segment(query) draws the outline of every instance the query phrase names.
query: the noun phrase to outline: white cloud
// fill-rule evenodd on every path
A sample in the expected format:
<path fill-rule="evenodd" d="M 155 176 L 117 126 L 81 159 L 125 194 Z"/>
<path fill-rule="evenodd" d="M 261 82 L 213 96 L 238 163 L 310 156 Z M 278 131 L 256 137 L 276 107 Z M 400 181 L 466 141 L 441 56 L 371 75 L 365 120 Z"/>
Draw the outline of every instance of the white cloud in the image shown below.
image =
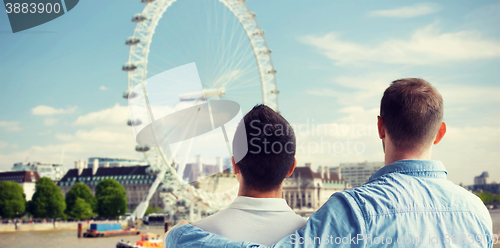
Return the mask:
<path fill-rule="evenodd" d="M 14 132 L 21 131 L 23 128 L 19 126 L 19 122 L 15 122 L 1 121 L 0 123 L 0 127 L 3 127 L 8 131 Z"/>
<path fill-rule="evenodd" d="M 34 115 L 52 115 L 65 114 L 69 114 L 74 113 L 77 108 L 76 106 L 72 107 L 69 107 L 65 109 L 61 108 L 60 109 L 56 109 L 56 108 L 44 105 L 39 105 L 32 109 L 31 112 Z"/>
<path fill-rule="evenodd" d="M 337 98 L 339 102 L 345 105 L 360 105 L 365 107 L 378 105 L 385 89 L 389 86 L 392 81 L 403 78 L 402 72 L 392 71 L 387 73 L 382 72 L 372 73 L 368 73 L 357 76 L 341 76 L 333 78 L 331 87 L 317 88 L 313 88 L 306 90 L 307 94 L 317 96 Z M 442 95 L 445 103 L 446 113 L 450 110 L 449 108 L 473 109 L 482 104 L 487 105 L 500 105 L 500 86 L 484 86 L 470 83 L 466 84 L 459 84 L 438 78 L 424 77 L 423 79 L 428 80 Z M 468 104 L 463 104 L 465 99 Z"/>
<path fill-rule="evenodd" d="M 91 130 L 77 130 L 74 134 L 60 133 L 56 133 L 55 136 L 61 143 L 42 146 L 35 145 L 23 151 L 17 151 L 7 154 L 0 153 L 0 169 L 7 169 L 11 168 L 13 163 L 23 161 L 29 156 L 30 161 L 52 162 L 59 163 L 63 149 L 64 151 L 64 165 L 68 168 L 73 168 L 73 162 L 77 160 L 95 156 L 109 157 L 132 158 L 144 159 L 142 154 L 135 151 L 136 143 L 131 128 L 125 125 L 95 128 Z"/>
<path fill-rule="evenodd" d="M 369 62 L 395 64 L 407 64 L 416 65 L 441 64 L 445 62 L 451 62 L 495 58 L 500 56 L 500 42 L 493 40 L 482 39 L 479 33 L 474 31 L 463 31 L 444 33 L 437 27 L 437 23 L 415 30 L 409 39 L 389 39 L 375 46 L 367 46 L 353 42 L 341 40 L 338 35 L 332 32 L 323 36 L 311 35 L 300 38 L 305 43 L 315 46 L 325 55 L 329 58 L 335 61 L 335 65 L 348 64 L 355 64 L 363 62 Z"/>
<path fill-rule="evenodd" d="M 135 139 L 131 128 L 125 125 L 121 127 L 105 128 L 101 127 L 90 130 L 77 130 L 74 135 L 67 134 L 61 133 L 56 133 L 55 136 L 58 140 L 65 141 L 96 142 L 113 143 L 128 142 Z"/>
<path fill-rule="evenodd" d="M 55 125 L 58 121 L 58 119 L 52 118 L 45 118 L 43 122 L 45 124 L 43 125 L 50 126 Z"/>
<path fill-rule="evenodd" d="M 356 105 L 366 107 L 378 106 L 380 104 L 380 100 L 385 89 L 389 86 L 391 82 L 401 77 L 399 73 L 395 72 L 390 72 L 386 73 L 368 73 L 357 76 L 341 76 L 333 78 L 331 87 L 317 88 L 312 88 L 306 91 L 307 94 L 324 97 L 331 97 L 336 99 L 341 104 L 347 106 Z"/>
<path fill-rule="evenodd" d="M 500 153 L 498 152 L 500 149 L 500 127 L 469 127 L 459 128 L 448 126 L 446 134 L 440 144 L 433 147 L 433 159 L 442 160 L 448 172 L 448 178 L 457 184 L 461 182 L 467 185 L 473 184 L 473 177 L 479 175 L 484 171 L 488 171 L 492 180 L 500 182 Z"/>
<path fill-rule="evenodd" d="M 113 107 L 98 111 L 94 112 L 81 116 L 80 115 L 72 125 L 126 125 L 129 118 L 129 111 L 127 106 L 122 106 L 117 103 Z"/>
<path fill-rule="evenodd" d="M 368 14 L 371 16 L 387 17 L 404 18 L 410 18 L 429 14 L 437 12 L 439 10 L 438 6 L 427 4 L 419 4 L 413 6 L 398 8 L 397 9 L 383 10 L 372 11 Z"/>
<path fill-rule="evenodd" d="M 297 150 L 296 155 L 299 166 L 310 161 L 314 167 L 320 165 L 325 166 L 336 166 L 341 162 L 384 161 L 384 155 L 381 142 L 376 127 L 376 117 L 378 113 L 378 108 L 368 109 L 354 105 L 342 109 L 337 113 L 349 113 L 344 117 L 337 118 L 328 123 L 315 123 L 309 120 L 301 125 L 293 124 L 297 139 Z M 467 185 L 473 184 L 473 177 L 487 170 L 492 176 L 491 180 L 500 181 L 500 153 L 497 153 L 500 149 L 500 127 L 481 126 L 477 127 L 456 127 L 449 124 L 447 133 L 441 142 L 433 147 L 432 159 L 441 160 L 447 169 L 449 179 L 457 184 L 461 182 Z"/>
<path fill-rule="evenodd" d="M 68 134 L 61 133 L 57 133 L 53 136 L 56 138 L 62 141 L 72 141 L 74 137 L 72 135 Z"/>
<path fill-rule="evenodd" d="M 105 90 L 109 89 L 108 88 L 104 86 L 100 86 L 100 88 L 99 89 L 104 91 Z"/>
<path fill-rule="evenodd" d="M 9 144 L 8 142 L 0 141 L 0 148 L 10 147 L 11 148 L 18 148 L 18 145 L 16 144 Z"/>

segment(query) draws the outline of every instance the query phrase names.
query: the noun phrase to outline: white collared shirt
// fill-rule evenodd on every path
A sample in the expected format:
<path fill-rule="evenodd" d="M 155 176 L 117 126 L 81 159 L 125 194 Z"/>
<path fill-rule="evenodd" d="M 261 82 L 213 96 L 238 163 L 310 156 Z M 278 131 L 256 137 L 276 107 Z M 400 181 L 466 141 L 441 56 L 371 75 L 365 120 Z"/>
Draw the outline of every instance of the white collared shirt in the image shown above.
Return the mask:
<path fill-rule="evenodd" d="M 207 231 L 220 235 L 236 241 L 247 241 L 262 244 L 268 246 L 276 243 L 284 237 L 295 232 L 295 230 L 301 229 L 306 225 L 306 220 L 298 215 L 289 207 L 284 199 L 278 198 L 257 198 L 238 196 L 228 208 L 220 211 L 213 215 L 199 221 L 193 225 Z"/>

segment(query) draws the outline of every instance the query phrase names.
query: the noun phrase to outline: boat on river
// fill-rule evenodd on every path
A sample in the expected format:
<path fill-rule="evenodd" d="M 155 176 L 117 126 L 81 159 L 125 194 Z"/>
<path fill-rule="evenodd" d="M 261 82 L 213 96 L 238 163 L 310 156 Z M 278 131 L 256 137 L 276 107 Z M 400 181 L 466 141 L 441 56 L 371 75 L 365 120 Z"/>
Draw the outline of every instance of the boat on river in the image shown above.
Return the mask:
<path fill-rule="evenodd" d="M 143 234 L 139 236 L 141 236 L 141 240 L 136 242 L 136 244 L 130 243 L 130 241 L 124 242 L 123 240 L 117 243 L 116 248 L 155 248 L 162 247 L 163 243 L 163 241 L 160 235 L 154 234 Z"/>
<path fill-rule="evenodd" d="M 140 234 L 140 231 L 135 227 L 131 227 L 123 229 L 120 223 L 92 223 L 90 227 L 83 235 L 83 237 L 87 238 L 96 237 L 106 237 L 117 236 L 132 235 L 136 235 Z"/>

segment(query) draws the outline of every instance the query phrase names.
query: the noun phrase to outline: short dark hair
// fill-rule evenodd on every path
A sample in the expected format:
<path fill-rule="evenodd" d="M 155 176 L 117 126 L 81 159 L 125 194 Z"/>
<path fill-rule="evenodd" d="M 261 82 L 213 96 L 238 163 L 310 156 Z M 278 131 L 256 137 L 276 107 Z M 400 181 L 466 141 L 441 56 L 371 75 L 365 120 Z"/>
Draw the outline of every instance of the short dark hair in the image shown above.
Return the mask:
<path fill-rule="evenodd" d="M 295 135 L 293 130 L 289 123 L 278 113 L 267 106 L 263 105 L 256 105 L 253 109 L 244 116 L 243 120 L 245 129 L 248 151 L 244 154 L 237 154 L 243 144 L 239 144 L 233 140 L 233 148 L 235 160 L 238 157 L 242 159 L 236 162 L 241 172 L 246 188 L 263 192 L 274 190 L 280 186 L 294 162 L 296 147 Z M 240 122 L 236 132 L 241 131 L 242 126 Z"/>
<path fill-rule="evenodd" d="M 388 133 L 394 146 L 400 151 L 419 150 L 433 142 L 441 125 L 443 114 L 443 101 L 442 97 L 439 93 L 431 84 L 424 80 L 419 78 L 407 78 L 394 81 L 385 91 L 381 101 L 380 115 L 384 123 L 386 132 Z"/>

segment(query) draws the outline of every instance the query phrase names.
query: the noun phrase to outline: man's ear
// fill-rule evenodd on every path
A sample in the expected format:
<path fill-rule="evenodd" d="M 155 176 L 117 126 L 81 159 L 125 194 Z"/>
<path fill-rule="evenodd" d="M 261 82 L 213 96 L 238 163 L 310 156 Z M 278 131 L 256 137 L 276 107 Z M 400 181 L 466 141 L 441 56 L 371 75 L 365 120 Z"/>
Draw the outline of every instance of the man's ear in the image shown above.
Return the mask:
<path fill-rule="evenodd" d="M 386 135 L 385 132 L 385 126 L 383 120 L 380 116 L 377 116 L 377 124 L 379 136 L 380 139 L 384 139 Z"/>
<path fill-rule="evenodd" d="M 446 126 L 445 122 L 442 122 L 439 130 L 437 136 L 436 134 L 436 138 L 433 144 L 437 144 L 441 141 L 444 136 L 446 132 Z"/>
<path fill-rule="evenodd" d="M 297 162 L 296 158 L 294 158 L 294 162 L 286 176 L 286 177 L 290 177 L 293 173 L 296 167 Z"/>
<path fill-rule="evenodd" d="M 240 173 L 240 171 L 238 165 L 235 163 L 234 156 L 231 157 L 233 172 L 235 175 L 239 173 Z"/>

